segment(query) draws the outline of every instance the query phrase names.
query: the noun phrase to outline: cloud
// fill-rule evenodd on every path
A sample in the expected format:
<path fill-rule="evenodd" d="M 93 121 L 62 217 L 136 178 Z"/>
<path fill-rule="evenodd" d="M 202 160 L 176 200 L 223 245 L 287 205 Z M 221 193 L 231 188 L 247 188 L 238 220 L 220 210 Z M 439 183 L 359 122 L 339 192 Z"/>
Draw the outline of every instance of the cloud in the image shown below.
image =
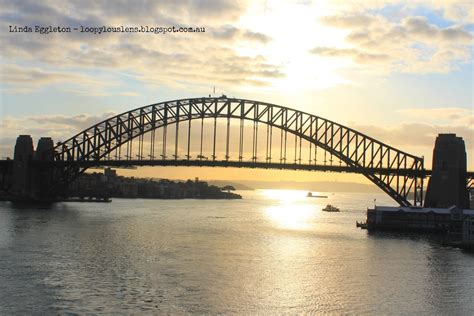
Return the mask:
<path fill-rule="evenodd" d="M 104 42 L 94 45 L 79 43 L 62 43 L 53 39 L 50 45 L 39 46 L 31 49 L 35 42 L 22 41 L 13 43 L 4 53 L 8 59 L 14 60 L 17 56 L 22 56 L 25 64 L 34 63 L 34 70 L 29 70 L 27 66 L 22 72 L 31 74 L 29 80 L 31 89 L 60 82 L 63 78 L 72 83 L 76 78 L 78 84 L 84 83 L 87 72 L 101 73 L 114 72 L 122 72 L 139 74 L 134 78 L 148 84 L 157 84 L 185 82 L 192 84 L 212 83 L 224 86 L 253 82 L 265 83 L 266 79 L 284 76 L 277 65 L 272 65 L 262 56 L 251 57 L 247 56 L 241 56 L 234 50 L 210 39 L 209 35 L 189 35 L 185 38 L 167 38 L 167 35 L 161 37 L 150 35 L 137 35 L 126 40 L 104 38 Z M 238 31 L 236 35 L 232 35 L 233 31 L 227 31 L 216 36 L 221 40 L 232 40 L 232 36 L 239 36 L 247 40 L 264 42 L 268 39 L 258 34 Z M 21 71 L 17 69 L 12 74 L 3 78 L 12 86 L 10 90 L 15 90 L 13 86 L 23 86 L 22 80 L 16 80 L 12 76 Z M 8 73 L 8 66 L 2 64 L 2 73 Z M 34 72 L 47 74 L 43 78 Z M 37 64 L 39 60 L 43 61 L 41 67 Z M 73 77 L 72 73 L 81 74 Z M 89 81 L 96 81 L 92 76 Z M 53 80 L 46 80 L 47 76 Z"/>
<path fill-rule="evenodd" d="M 112 33 L 97 35 L 81 33 L 39 35 L 35 33 L 15 33 L 1 32 L 0 38 L 2 62 L 0 69 L 4 86 L 2 91 L 15 93 L 30 91 L 52 85 L 69 92 L 80 93 L 90 86 L 94 87 L 95 94 L 99 95 L 99 88 L 103 89 L 102 94 L 107 94 L 106 88 L 122 84 L 114 73 L 132 73 L 134 79 L 150 86 L 186 87 L 207 84 L 219 84 L 222 88 L 239 86 L 243 84 L 263 86 L 268 84 L 269 79 L 285 76 L 278 65 L 272 64 L 264 56 L 243 56 L 235 50 L 234 44 L 239 41 L 257 44 L 265 44 L 271 40 L 267 35 L 231 25 L 246 9 L 245 1 L 190 0 L 166 1 L 156 1 L 142 0 L 137 3 L 120 1 L 86 1 L 79 4 L 50 1 L 41 2 L 33 1 L 9 2 L 3 0 L 4 10 L 0 17 L 0 27 L 7 30 L 9 25 L 14 25 L 109 26 L 134 26 L 147 25 L 155 27 L 168 26 L 189 26 L 204 27 L 207 32 L 199 33 L 138 34 Z M 108 77 L 106 86 L 99 80 L 97 74 L 101 77 Z M 64 82 L 70 86 L 64 88 Z"/>
<path fill-rule="evenodd" d="M 406 116 L 410 118 L 423 118 L 423 120 L 429 122 L 438 123 L 442 122 L 453 125 L 464 126 L 474 130 L 474 109 L 461 108 L 455 107 L 450 107 L 448 108 L 408 108 L 397 110 L 397 112 Z"/>
<path fill-rule="evenodd" d="M 83 21 L 94 18 L 102 18 L 106 12 L 107 19 L 112 22 L 119 20 L 126 20 L 136 22 L 148 23 L 154 21 L 155 23 L 175 21 L 178 23 L 186 23 L 192 20 L 197 21 L 206 20 L 210 18 L 214 20 L 227 21 L 232 21 L 238 18 L 246 8 L 246 1 L 221 0 L 177 0 L 173 1 L 159 0 L 140 0 L 132 2 L 124 0 L 104 1 L 84 0 L 80 2 L 46 1 L 39 2 L 32 0 L 25 0 L 18 2 L 4 0 L 0 2 L 5 13 L 17 13 L 13 16 L 33 17 L 38 21 L 53 23 L 62 22 L 69 20 Z"/>
<path fill-rule="evenodd" d="M 286 33 L 278 31 L 279 27 L 252 27 L 241 22 L 252 19 L 252 6 L 250 1 L 212 0 L 189 0 L 163 1 L 140 0 L 133 3 L 124 0 L 110 1 L 85 0 L 80 2 L 46 1 L 14 1 L 0 0 L 2 11 L 0 15 L 0 28 L 7 30 L 9 25 L 120 26 L 192 26 L 205 27 L 206 32 L 200 33 L 137 34 L 111 33 L 97 35 L 82 33 L 38 35 L 0 32 L 1 58 L 0 73 L 7 73 L 12 63 L 32 74 L 27 87 L 13 77 L 15 73 L 1 78 L 9 82 L 2 85 L 3 92 L 23 92 L 50 86 L 70 92 L 81 93 L 89 88 L 96 95 L 107 95 L 109 87 L 128 84 L 117 73 L 132 74 L 131 78 L 146 86 L 157 87 L 196 89 L 205 85 L 220 85 L 224 90 L 250 86 L 260 87 L 272 85 L 289 87 L 288 81 L 300 80 L 298 87 L 306 85 L 313 89 L 318 86 L 326 86 L 349 81 L 339 77 L 342 73 L 350 75 L 364 73 L 385 74 L 393 72 L 425 73 L 430 72 L 449 72 L 472 60 L 472 34 L 460 23 L 444 28 L 432 25 L 425 18 L 417 16 L 404 16 L 394 21 L 384 17 L 376 11 L 391 1 L 365 1 L 335 2 L 328 5 L 331 13 L 340 11 L 344 13 L 320 17 L 325 26 L 337 29 L 334 34 L 346 34 L 344 45 L 313 32 L 293 34 L 314 44 L 311 51 L 306 44 L 287 45 Z M 435 0 L 430 8 L 439 8 L 454 16 L 471 10 L 451 2 L 451 7 Z M 319 62 L 325 70 L 324 80 L 317 81 L 313 72 L 303 70 L 316 67 Z M 45 77 L 33 74 L 42 71 Z M 258 16 L 259 24 L 266 20 Z M 331 77 L 339 78 L 329 83 Z M 276 80 L 287 76 L 288 80 Z"/>
<path fill-rule="evenodd" d="M 232 41 L 237 42 L 241 40 L 251 41 L 259 43 L 265 44 L 271 41 L 271 37 L 268 36 L 262 33 L 245 30 L 240 30 L 234 26 L 228 25 L 224 25 L 226 26 L 216 28 L 212 30 L 213 38 L 220 40 Z"/>
<path fill-rule="evenodd" d="M 468 32 L 459 27 L 440 28 L 428 23 L 427 17 L 418 16 L 413 17 L 408 17 L 402 20 L 401 26 L 403 27 L 399 28 L 399 32 L 407 32 L 408 36 L 412 35 L 415 37 L 421 37 L 421 39 L 430 41 L 436 39 L 448 42 L 463 42 L 468 43 L 473 40 L 473 36 Z"/>
<path fill-rule="evenodd" d="M 37 67 L 27 67 L 11 64 L 0 65 L 3 71 L 0 76 L 2 82 L 7 88 L 9 92 L 20 93 L 27 93 L 46 86 L 61 85 L 67 91 L 73 92 L 77 94 L 96 95 L 96 96 L 103 95 L 106 88 L 114 85 L 106 80 L 101 80 L 78 73 L 67 71 L 61 71 L 47 70 Z"/>
<path fill-rule="evenodd" d="M 268 36 L 262 33 L 254 32 L 246 30 L 244 34 L 243 32 L 242 38 L 248 40 L 258 42 L 265 44 L 271 41 L 271 37 Z"/>
<path fill-rule="evenodd" d="M 451 21 L 458 21 L 458 23 L 472 23 L 474 20 L 474 7 L 470 1 L 448 0 L 427 0 L 423 1 L 419 1 L 418 4 L 428 6 L 440 11 L 445 19 Z"/>
<path fill-rule="evenodd" d="M 61 128 L 74 129 L 77 131 L 83 130 L 117 114 L 111 110 L 100 115 L 95 115 L 81 114 L 72 116 L 60 115 L 45 115 L 31 116 L 26 118 L 29 122 L 40 124 L 47 124 L 51 128 Z"/>
<path fill-rule="evenodd" d="M 466 126 L 446 125 L 419 123 L 403 123 L 390 126 L 370 125 L 363 125 L 353 122 L 349 125 L 354 129 L 401 150 L 420 156 L 431 157 L 432 151 L 437 135 L 443 133 L 453 133 L 464 139 L 468 156 L 474 152 L 474 133 L 473 129 Z M 425 163 L 429 164 L 432 160 L 428 159 Z"/>
<path fill-rule="evenodd" d="M 356 49 L 344 49 L 325 47 L 316 47 L 309 51 L 313 54 L 322 56 L 333 57 L 348 57 L 352 58 L 355 62 L 362 63 L 368 63 L 381 62 L 385 61 L 390 58 L 388 55 L 384 54 L 370 53 L 366 52 Z"/>
<path fill-rule="evenodd" d="M 137 93 L 132 91 L 122 91 L 124 92 L 119 92 L 118 95 L 132 97 L 136 97 L 141 96 Z"/>
<path fill-rule="evenodd" d="M 472 61 L 473 34 L 464 29 L 462 25 L 455 25 L 443 28 L 430 23 L 426 17 L 420 16 L 406 16 L 397 21 L 392 21 L 379 14 L 366 12 L 358 14 L 350 14 L 322 17 L 321 21 L 327 26 L 347 31 L 344 47 L 314 47 L 310 52 L 318 56 L 327 57 L 350 58 L 354 63 L 354 69 L 360 69 L 368 64 L 379 64 L 364 70 L 376 73 L 404 72 L 409 73 L 445 73 L 457 69 L 460 64 L 468 63 Z"/>
<path fill-rule="evenodd" d="M 55 142 L 63 141 L 81 131 L 117 114 L 113 111 L 109 111 L 98 115 L 93 115 L 83 114 L 67 116 L 68 115 L 41 115 L 21 117 L 6 117 L 0 119 L 0 145 L 4 145 L 5 151 L 2 152 L 0 147 L 0 156 L 7 156 L 11 154 L 17 136 L 21 134 L 29 134 L 36 140 L 44 136 L 52 137 Z"/>
<path fill-rule="evenodd" d="M 371 16 L 360 14 L 350 14 L 352 15 L 328 16 L 322 17 L 321 20 L 324 23 L 335 27 L 342 28 L 366 27 L 375 21 L 375 18 Z"/>
<path fill-rule="evenodd" d="M 474 22 L 474 7 L 470 1 L 450 0 L 414 0 L 410 1 L 394 0 L 379 0 L 375 1 L 357 0 L 346 1 L 334 0 L 327 0 L 333 10 L 345 12 L 345 16 L 358 15 L 362 12 L 371 11 L 371 12 L 383 10 L 384 8 L 388 8 L 391 16 L 394 18 L 404 17 L 402 16 L 409 14 L 419 8 L 431 10 L 447 21 L 457 21 L 457 23 L 468 24 Z M 397 7 L 398 11 L 391 10 L 389 10 Z"/>
<path fill-rule="evenodd" d="M 239 32 L 239 30 L 235 27 L 227 25 L 220 28 L 215 29 L 212 33 L 214 37 L 214 38 L 219 39 L 227 40 L 231 40 L 235 38 Z"/>

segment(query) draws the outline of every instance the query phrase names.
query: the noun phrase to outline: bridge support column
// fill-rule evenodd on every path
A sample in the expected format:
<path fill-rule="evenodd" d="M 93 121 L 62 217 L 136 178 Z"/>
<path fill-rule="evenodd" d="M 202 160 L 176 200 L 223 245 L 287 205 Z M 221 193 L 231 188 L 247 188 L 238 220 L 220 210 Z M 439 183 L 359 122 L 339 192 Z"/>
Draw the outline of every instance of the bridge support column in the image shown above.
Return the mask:
<path fill-rule="evenodd" d="M 12 187 L 11 192 L 15 199 L 28 199 L 32 198 L 31 185 L 31 178 L 30 163 L 34 156 L 34 150 L 33 143 L 32 139 L 30 135 L 21 135 L 17 137 L 14 152 L 13 174 L 12 179 Z"/>
<path fill-rule="evenodd" d="M 32 169 L 33 179 L 32 178 L 33 186 L 33 193 L 37 198 L 41 199 L 45 199 L 50 198 L 50 194 L 49 190 L 53 184 L 54 168 L 52 165 L 44 164 L 45 165 L 38 164 Z M 48 137 L 41 137 L 38 142 L 35 153 L 34 161 L 39 162 L 54 162 L 54 144 L 52 138 Z"/>
<path fill-rule="evenodd" d="M 467 166 L 465 144 L 463 139 L 453 134 L 439 134 L 436 139 L 435 146 L 433 153 L 432 174 L 427 187 L 425 202 L 425 207 L 448 207 L 455 205 L 461 208 L 469 208 L 469 197 L 466 182 Z"/>
<path fill-rule="evenodd" d="M 54 145 L 52 139 L 48 137 L 44 137 L 39 140 L 36 152 L 35 152 L 32 139 L 30 135 L 20 135 L 17 139 L 14 152 L 13 172 L 12 181 L 12 188 L 11 192 L 15 200 L 39 200 L 49 198 L 45 195 L 52 184 L 53 176 L 53 166 L 32 165 L 34 161 L 45 162 L 54 160 Z"/>

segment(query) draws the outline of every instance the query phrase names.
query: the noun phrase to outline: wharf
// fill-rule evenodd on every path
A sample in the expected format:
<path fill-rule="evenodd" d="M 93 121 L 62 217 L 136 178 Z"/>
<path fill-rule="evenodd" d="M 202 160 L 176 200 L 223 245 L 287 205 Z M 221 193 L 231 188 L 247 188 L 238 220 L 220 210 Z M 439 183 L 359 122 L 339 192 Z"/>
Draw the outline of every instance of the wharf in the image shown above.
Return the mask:
<path fill-rule="evenodd" d="M 357 222 L 355 226 L 372 231 L 383 230 L 415 232 L 421 233 L 424 232 L 441 234 L 446 235 L 453 241 L 453 244 L 459 244 L 462 248 L 474 249 L 474 209 L 461 209 L 455 206 L 447 208 L 400 207 L 380 206 L 375 206 L 373 209 L 367 208 L 367 219 L 365 223 Z"/>

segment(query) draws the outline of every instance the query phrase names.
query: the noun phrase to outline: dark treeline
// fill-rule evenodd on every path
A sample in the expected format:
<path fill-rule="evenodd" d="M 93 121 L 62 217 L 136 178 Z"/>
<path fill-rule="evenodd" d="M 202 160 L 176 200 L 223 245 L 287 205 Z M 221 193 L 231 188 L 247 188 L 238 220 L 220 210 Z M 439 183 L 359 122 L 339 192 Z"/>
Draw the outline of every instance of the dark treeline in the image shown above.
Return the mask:
<path fill-rule="evenodd" d="M 241 199 L 240 195 L 230 192 L 236 189 L 231 186 L 226 186 L 221 188 L 207 183 L 198 179 L 183 181 L 173 181 L 165 179 L 158 180 L 118 176 L 114 170 L 108 168 L 102 173 L 98 173 L 84 174 L 74 181 L 69 189 L 69 196 L 82 198 L 91 197 L 109 197 L 132 198 L 180 199 L 190 198 L 197 199 Z"/>

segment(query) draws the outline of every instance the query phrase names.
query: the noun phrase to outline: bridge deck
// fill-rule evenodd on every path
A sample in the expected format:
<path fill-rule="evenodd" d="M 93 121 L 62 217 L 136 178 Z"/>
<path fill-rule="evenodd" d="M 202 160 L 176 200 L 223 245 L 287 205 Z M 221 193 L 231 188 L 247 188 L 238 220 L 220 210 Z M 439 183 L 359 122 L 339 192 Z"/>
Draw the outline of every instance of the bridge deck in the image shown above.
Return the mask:
<path fill-rule="evenodd" d="M 61 161 L 46 163 L 50 165 L 62 166 L 67 165 L 74 165 L 78 167 L 119 167 L 142 166 L 160 166 L 213 167 L 224 167 L 272 169 L 281 169 L 311 171 L 334 172 L 355 173 L 372 172 L 376 171 L 382 174 L 390 174 L 395 173 L 402 174 L 413 175 L 413 170 L 409 169 L 396 169 L 398 170 L 383 168 L 366 168 L 332 165 L 318 165 L 296 164 L 275 163 L 227 161 L 211 160 L 181 160 L 112 160 L 90 161 L 81 161 L 67 162 Z M 0 170 L 9 168 L 13 166 L 13 160 L 0 160 Z M 426 177 L 431 176 L 433 170 L 425 169 L 422 173 L 417 175 Z M 474 171 L 468 171 L 466 175 L 469 178 L 474 178 Z M 44 161 L 40 163 L 37 164 L 45 165 Z"/>
<path fill-rule="evenodd" d="M 206 160 L 173 160 L 121 160 L 77 161 L 69 162 L 65 161 L 47 162 L 38 162 L 32 161 L 32 163 L 41 166 L 52 165 L 60 167 L 62 166 L 91 167 L 119 167 L 142 166 L 159 166 L 214 167 L 256 168 L 263 169 L 278 169 L 310 171 L 335 172 L 354 173 L 377 172 L 381 174 L 392 174 L 396 173 L 402 175 L 431 176 L 431 170 L 425 170 L 421 172 L 410 169 L 367 168 L 332 165 L 317 165 L 280 163 L 260 162 Z M 0 169 L 8 168 L 13 165 L 13 160 L 0 160 Z M 470 172 L 471 176 L 474 176 L 474 172 Z"/>

